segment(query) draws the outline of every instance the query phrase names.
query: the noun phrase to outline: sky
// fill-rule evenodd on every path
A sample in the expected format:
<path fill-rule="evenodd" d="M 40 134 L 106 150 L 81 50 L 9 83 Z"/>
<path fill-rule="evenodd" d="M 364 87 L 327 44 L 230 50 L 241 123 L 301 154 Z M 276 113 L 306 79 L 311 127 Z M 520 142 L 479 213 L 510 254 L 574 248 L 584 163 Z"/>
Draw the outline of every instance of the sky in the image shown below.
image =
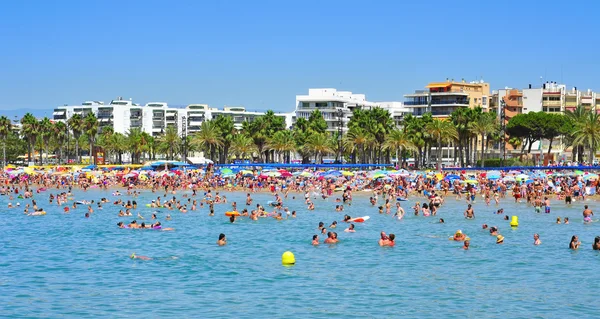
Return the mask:
<path fill-rule="evenodd" d="M 0 110 L 39 109 L 49 110 L 62 104 L 76 105 L 86 100 L 109 101 L 119 96 L 141 103 L 160 101 L 175 105 L 206 103 L 213 107 L 244 106 L 249 110 L 293 111 L 296 95 L 307 94 L 309 88 L 334 88 L 366 94 L 369 101 L 404 101 L 403 95 L 423 88 L 427 83 L 446 79 L 485 80 L 495 89 L 507 87 L 524 88 L 530 83 L 539 85 L 541 78 L 600 92 L 600 65 L 598 61 L 600 20 L 592 16 L 600 10 L 600 1 L 581 1 L 576 4 L 548 1 L 358 1 L 351 0 L 207 1 L 38 1 L 0 1 Z"/>

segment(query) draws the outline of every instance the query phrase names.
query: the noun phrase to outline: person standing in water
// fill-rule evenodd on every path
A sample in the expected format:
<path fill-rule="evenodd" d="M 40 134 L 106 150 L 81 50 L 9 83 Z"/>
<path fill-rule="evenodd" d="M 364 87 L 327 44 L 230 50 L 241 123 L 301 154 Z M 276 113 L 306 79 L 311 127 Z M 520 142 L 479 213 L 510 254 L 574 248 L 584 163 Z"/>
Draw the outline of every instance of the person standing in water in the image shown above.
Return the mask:
<path fill-rule="evenodd" d="M 471 204 L 468 204 L 468 206 L 464 213 L 465 218 L 468 219 L 473 219 L 475 217 L 474 212 L 474 211 Z"/>
<path fill-rule="evenodd" d="M 592 222 L 591 216 L 593 216 L 593 211 L 587 207 L 589 206 L 585 204 L 583 213 L 584 221 L 585 223 L 589 223 Z"/>
<path fill-rule="evenodd" d="M 223 246 L 227 244 L 227 240 L 225 234 L 221 233 L 219 236 L 217 243 L 218 246 Z"/>

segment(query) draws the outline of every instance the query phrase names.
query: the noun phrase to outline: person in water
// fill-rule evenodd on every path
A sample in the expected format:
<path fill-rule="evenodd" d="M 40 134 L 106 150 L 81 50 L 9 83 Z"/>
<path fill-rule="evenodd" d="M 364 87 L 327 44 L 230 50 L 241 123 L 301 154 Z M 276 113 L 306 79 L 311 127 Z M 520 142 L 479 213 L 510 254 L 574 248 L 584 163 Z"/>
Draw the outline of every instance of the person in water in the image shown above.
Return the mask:
<path fill-rule="evenodd" d="M 140 256 L 135 254 L 135 252 L 131 254 L 130 257 L 132 259 L 150 260 L 152 259 L 152 258 L 145 256 Z"/>
<path fill-rule="evenodd" d="M 343 231 L 348 232 L 355 232 L 355 228 L 354 224 L 350 224 L 350 226 L 346 229 Z"/>
<path fill-rule="evenodd" d="M 312 245 L 315 246 L 319 245 L 319 239 L 318 235 L 314 234 L 316 235 L 313 235 L 312 241 Z"/>
<path fill-rule="evenodd" d="M 600 236 L 596 236 L 594 240 L 594 242 L 592 246 L 593 250 L 600 250 Z"/>
<path fill-rule="evenodd" d="M 466 235 L 462 233 L 462 231 L 461 230 L 457 230 L 452 239 L 455 241 L 464 241 L 466 239 Z"/>
<path fill-rule="evenodd" d="M 471 204 L 468 204 L 468 206 L 464 213 L 465 218 L 468 219 L 473 219 L 475 216 L 474 211 Z"/>
<path fill-rule="evenodd" d="M 504 242 L 504 236 L 500 235 L 497 235 L 496 245 L 497 244 L 503 244 Z"/>
<path fill-rule="evenodd" d="M 463 244 L 463 248 L 464 250 L 468 250 L 470 246 L 470 242 L 469 240 L 465 240 Z"/>
<path fill-rule="evenodd" d="M 592 222 L 591 216 L 593 216 L 593 211 L 587 207 L 589 206 L 585 204 L 583 214 L 584 219 L 584 223 L 588 223 Z"/>
<path fill-rule="evenodd" d="M 386 235 L 385 232 L 381 232 L 380 236 L 379 245 L 383 247 L 384 246 L 394 246 L 395 244 L 395 236 L 394 234 Z"/>
<path fill-rule="evenodd" d="M 581 243 L 578 239 L 578 236 L 574 235 L 573 234 L 571 241 L 569 245 L 569 248 L 573 250 L 577 250 L 579 247 Z"/>
<path fill-rule="evenodd" d="M 534 240 L 534 245 L 539 245 L 541 244 L 541 240 L 540 239 L 539 234 L 535 233 L 533 236 Z"/>
<path fill-rule="evenodd" d="M 217 243 L 218 246 L 223 246 L 227 244 L 227 240 L 225 234 L 221 233 L 219 236 Z"/>
<path fill-rule="evenodd" d="M 328 237 L 324 242 L 326 244 L 333 244 L 337 243 L 337 239 L 334 237 L 334 233 L 333 232 L 329 232 L 327 233 Z"/>

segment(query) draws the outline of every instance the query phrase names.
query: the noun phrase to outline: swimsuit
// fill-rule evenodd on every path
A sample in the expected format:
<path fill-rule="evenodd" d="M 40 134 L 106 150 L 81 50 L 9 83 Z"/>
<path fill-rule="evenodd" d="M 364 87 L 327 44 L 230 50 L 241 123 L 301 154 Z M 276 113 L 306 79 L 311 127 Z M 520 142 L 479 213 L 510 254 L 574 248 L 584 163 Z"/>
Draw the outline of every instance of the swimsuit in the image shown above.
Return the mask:
<path fill-rule="evenodd" d="M 551 209 L 550 206 L 545 206 L 545 213 L 549 214 Z"/>

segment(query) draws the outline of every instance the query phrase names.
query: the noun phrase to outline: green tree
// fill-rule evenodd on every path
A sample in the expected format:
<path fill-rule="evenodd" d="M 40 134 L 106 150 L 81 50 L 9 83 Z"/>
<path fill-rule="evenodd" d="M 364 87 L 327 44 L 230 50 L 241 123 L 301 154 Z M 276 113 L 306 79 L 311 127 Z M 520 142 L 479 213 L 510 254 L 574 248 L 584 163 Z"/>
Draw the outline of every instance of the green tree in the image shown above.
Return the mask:
<path fill-rule="evenodd" d="M 54 129 L 53 124 L 46 116 L 39 122 L 38 127 L 40 134 L 39 134 L 42 140 L 42 150 L 39 155 L 41 164 L 47 163 L 48 157 L 48 147 L 51 139 L 54 133 Z M 44 162 L 42 157 L 44 152 L 46 156 L 46 161 Z"/>
<path fill-rule="evenodd" d="M 497 129 L 496 120 L 495 114 L 491 113 L 481 113 L 475 121 L 469 123 L 468 127 L 471 132 L 477 136 L 481 136 L 481 154 L 480 158 L 481 162 L 481 167 L 485 167 L 485 160 L 484 156 L 486 140 L 486 137 Z"/>
<path fill-rule="evenodd" d="M 319 133 L 325 133 L 328 127 L 327 123 L 323 117 L 323 115 L 320 110 L 315 110 L 309 115 L 308 122 L 308 128 L 313 131 Z"/>
<path fill-rule="evenodd" d="M 313 132 L 308 138 L 305 146 L 309 152 L 315 155 L 315 163 L 322 163 L 323 157 L 326 154 L 330 153 L 331 149 L 329 141 L 326 133 L 321 133 Z"/>
<path fill-rule="evenodd" d="M 97 118 L 93 112 L 89 112 L 84 119 L 84 130 L 87 136 L 88 136 L 89 148 L 90 164 L 96 164 L 95 157 L 93 152 L 96 139 L 96 136 L 98 132 L 98 122 Z"/>
<path fill-rule="evenodd" d="M 213 120 L 220 133 L 220 137 L 221 143 L 218 148 L 219 158 L 219 162 L 223 163 L 227 162 L 232 141 L 233 138 L 236 133 L 233 120 L 230 116 L 219 115 Z"/>
<path fill-rule="evenodd" d="M 384 147 L 392 152 L 395 152 L 396 156 L 396 159 L 399 165 L 401 162 L 400 155 L 404 153 L 405 150 L 412 150 L 416 149 L 410 138 L 406 132 L 396 129 L 388 134 L 384 143 Z"/>
<path fill-rule="evenodd" d="M 252 155 L 256 148 L 255 147 L 254 142 L 251 138 L 244 134 L 238 132 L 233 138 L 231 144 L 231 148 L 232 152 L 236 155 L 238 159 L 246 159 L 246 155 Z"/>
<path fill-rule="evenodd" d="M 595 112 L 590 112 L 580 120 L 580 121 L 576 123 L 575 128 L 573 132 L 574 139 L 574 143 L 584 145 L 588 147 L 588 162 L 591 164 L 595 161 L 595 153 L 597 149 L 600 144 L 600 115 Z"/>
<path fill-rule="evenodd" d="M 200 130 L 196 133 L 194 135 L 192 139 L 192 144 L 194 144 L 204 151 L 205 154 L 209 153 L 209 158 L 214 162 L 216 162 L 215 155 L 215 149 L 222 145 L 221 137 L 221 133 L 219 129 L 216 125 L 214 121 L 204 121 L 200 126 Z"/>
<path fill-rule="evenodd" d="M 75 142 L 75 153 L 77 160 L 78 163 L 81 163 L 81 156 L 79 148 L 79 141 L 80 137 L 84 131 L 84 121 L 80 114 L 74 114 L 68 121 L 67 123 L 71 130 L 72 131 Z"/>
<path fill-rule="evenodd" d="M 7 139 L 10 134 L 12 134 L 12 124 L 10 120 L 5 116 L 1 116 L 0 119 L 0 137 L 2 137 L 3 143 L 3 167 L 4 169 L 7 163 L 6 158 L 6 153 Z"/>
<path fill-rule="evenodd" d="M 36 141 L 39 134 L 39 130 L 38 128 L 39 124 L 36 118 L 30 113 L 26 113 L 21 120 L 22 127 L 21 128 L 22 134 L 28 142 L 28 162 L 32 162 L 33 149 L 35 146 Z"/>
<path fill-rule="evenodd" d="M 275 133 L 272 138 L 269 139 L 267 146 L 270 149 L 275 151 L 279 156 L 279 162 L 289 162 L 290 155 L 289 154 L 296 149 L 296 145 L 294 139 L 292 131 L 287 130 L 283 130 Z"/>
<path fill-rule="evenodd" d="M 174 160 L 174 156 L 178 149 L 182 141 L 175 126 L 167 126 L 165 131 L 163 135 L 159 138 L 161 149 L 167 150 L 167 159 Z"/>
<path fill-rule="evenodd" d="M 452 122 L 443 120 L 434 120 L 426 125 L 426 129 L 433 138 L 437 143 L 437 170 L 441 170 L 442 160 L 442 142 L 447 139 L 452 138 L 458 139 L 458 133 L 456 129 Z"/>
<path fill-rule="evenodd" d="M 62 161 L 63 157 L 63 148 L 64 146 L 67 142 L 67 125 L 63 122 L 58 122 L 54 123 L 53 128 L 53 132 L 52 137 L 55 142 L 57 145 L 59 150 L 58 163 L 59 165 Z"/>

